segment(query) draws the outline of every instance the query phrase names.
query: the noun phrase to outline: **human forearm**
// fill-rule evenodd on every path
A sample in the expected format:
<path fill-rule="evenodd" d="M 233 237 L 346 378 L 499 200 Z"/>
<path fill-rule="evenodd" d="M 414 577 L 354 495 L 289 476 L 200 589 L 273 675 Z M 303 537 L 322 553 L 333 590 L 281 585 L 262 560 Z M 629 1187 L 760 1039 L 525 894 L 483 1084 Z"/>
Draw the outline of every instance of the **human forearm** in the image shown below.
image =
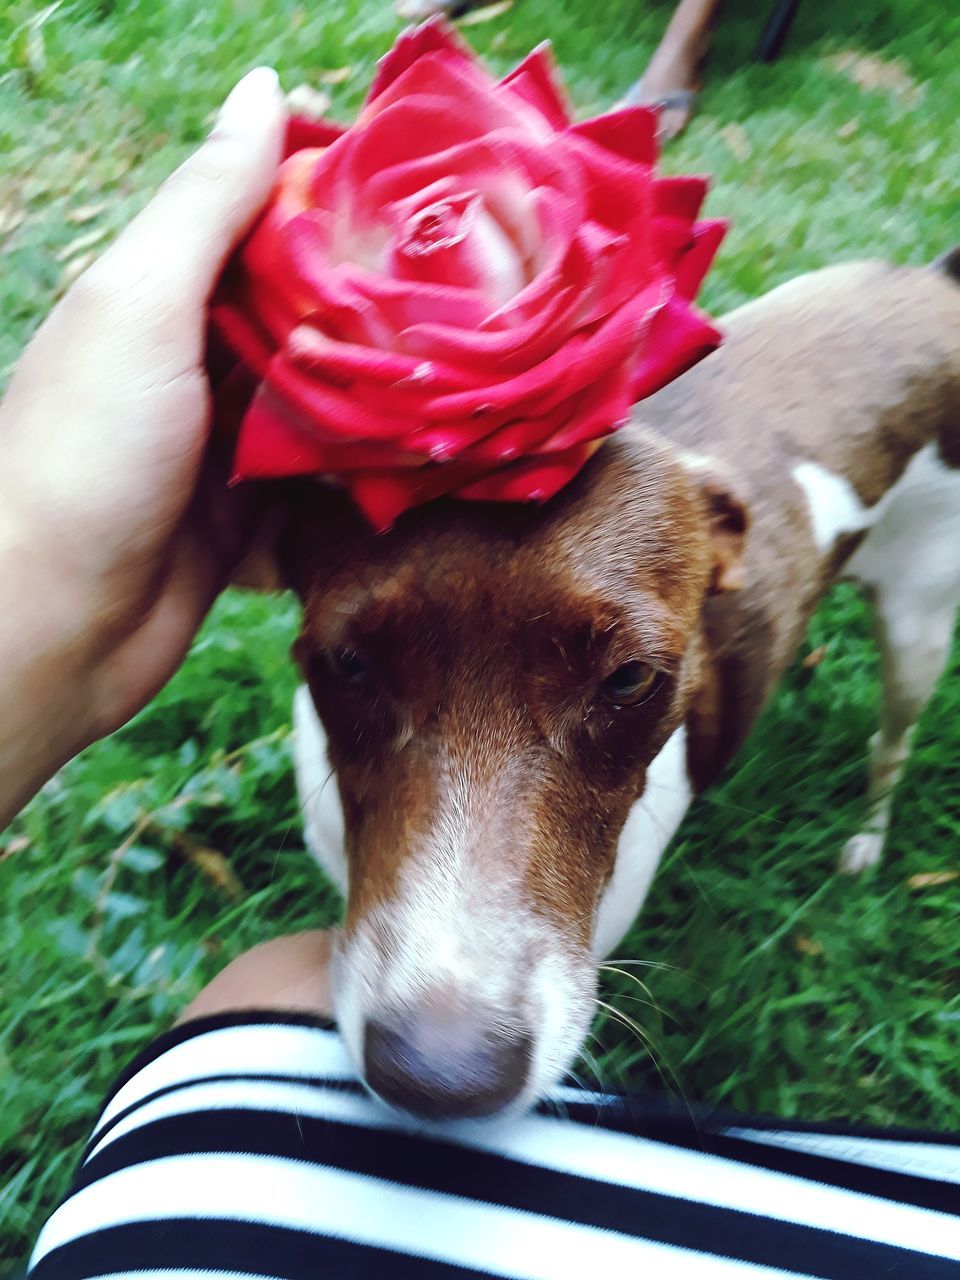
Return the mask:
<path fill-rule="evenodd" d="M 0 506 L 0 708 L 0 830 L 48 777 L 89 740 L 89 689 L 78 644 L 59 615 L 58 603 L 49 588 L 47 568 L 28 527 L 9 501 Z"/>

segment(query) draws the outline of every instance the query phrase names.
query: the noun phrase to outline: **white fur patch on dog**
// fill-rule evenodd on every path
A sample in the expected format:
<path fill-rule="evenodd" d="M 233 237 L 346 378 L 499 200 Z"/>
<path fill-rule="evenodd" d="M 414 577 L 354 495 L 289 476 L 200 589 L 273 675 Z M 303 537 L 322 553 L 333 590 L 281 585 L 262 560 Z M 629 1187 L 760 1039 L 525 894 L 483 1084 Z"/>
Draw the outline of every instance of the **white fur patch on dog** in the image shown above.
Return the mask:
<path fill-rule="evenodd" d="M 668 740 L 649 766 L 644 793 L 633 805 L 620 836 L 614 871 L 601 899 L 594 934 L 594 952 L 599 958 L 608 955 L 630 928 L 643 903 L 665 848 L 675 833 L 690 803 L 692 792 L 687 770 L 686 727 L 682 724 Z"/>
<path fill-rule="evenodd" d="M 804 492 L 809 506 L 812 531 L 817 547 L 822 551 L 829 551 L 842 534 L 856 533 L 870 526 L 872 522 L 872 511 L 863 505 L 848 480 L 816 463 L 803 462 L 793 467 L 793 477 Z"/>
<path fill-rule="evenodd" d="M 348 885 L 348 862 L 345 849 L 344 820 L 337 781 L 329 761 L 326 736 L 307 686 L 302 684 L 295 692 L 293 707 L 294 742 L 293 753 L 298 796 L 307 848 L 334 885 L 346 896 Z"/>

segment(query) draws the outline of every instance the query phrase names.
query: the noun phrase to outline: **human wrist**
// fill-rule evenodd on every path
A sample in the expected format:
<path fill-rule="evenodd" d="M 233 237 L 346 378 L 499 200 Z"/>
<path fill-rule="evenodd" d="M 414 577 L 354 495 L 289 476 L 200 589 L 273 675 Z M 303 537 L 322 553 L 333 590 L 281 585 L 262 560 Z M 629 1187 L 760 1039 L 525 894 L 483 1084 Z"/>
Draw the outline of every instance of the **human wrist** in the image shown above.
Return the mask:
<path fill-rule="evenodd" d="M 67 603 L 57 597 L 54 569 L 21 508 L 0 493 L 0 759 L 0 829 L 51 775 L 90 740 L 89 674 L 80 634 L 69 618 Z"/>

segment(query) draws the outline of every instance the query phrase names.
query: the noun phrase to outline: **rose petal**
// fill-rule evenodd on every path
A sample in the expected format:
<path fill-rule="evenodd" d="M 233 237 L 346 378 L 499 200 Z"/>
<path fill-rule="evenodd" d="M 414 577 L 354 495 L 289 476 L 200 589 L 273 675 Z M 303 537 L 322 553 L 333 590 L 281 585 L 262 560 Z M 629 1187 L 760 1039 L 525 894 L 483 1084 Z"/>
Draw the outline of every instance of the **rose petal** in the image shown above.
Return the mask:
<path fill-rule="evenodd" d="M 559 86 L 559 75 L 548 40 L 537 47 L 515 68 L 501 80 L 500 85 L 518 95 L 526 102 L 536 108 L 554 130 L 561 131 L 568 127 L 570 120 L 569 105 Z"/>
<path fill-rule="evenodd" d="M 433 358 L 473 370 L 486 369 L 492 378 L 518 372 L 550 354 L 562 339 L 574 329 L 573 320 L 580 301 L 572 287 L 563 287 L 544 304 L 542 311 L 507 328 L 489 329 L 476 326 L 473 330 L 455 325 L 420 323 L 410 326 L 398 335 L 398 346 L 403 350 L 422 359 Z"/>
<path fill-rule="evenodd" d="M 485 438 L 468 444 L 459 456 L 487 467 L 502 465 L 539 448 L 545 442 L 554 436 L 571 414 L 571 404 L 568 400 L 555 407 L 549 412 L 539 416 L 508 422 Z"/>
<path fill-rule="evenodd" d="M 528 107 L 519 97 L 498 92 L 497 83 L 489 74 L 472 61 L 451 58 L 443 53 L 426 53 L 408 68 L 373 103 L 362 111 L 354 130 L 362 137 L 387 116 L 395 114 L 398 108 L 423 99 L 443 104 L 433 126 L 444 132 L 456 126 L 477 138 L 495 129 L 518 128 L 539 137 L 547 134 L 547 128 L 539 113 Z M 412 146 L 415 155 L 432 141 L 430 132 L 426 136 L 412 135 L 403 140 L 402 155 Z M 382 163 L 390 154 L 385 152 L 380 158 Z"/>
<path fill-rule="evenodd" d="M 464 288 L 430 282 L 403 281 L 367 273 L 357 273 L 351 283 L 358 298 L 363 298 L 375 304 L 378 313 L 394 335 L 396 348 L 413 354 L 403 339 L 411 327 L 428 324 L 462 326 L 469 330 L 481 326 L 490 313 L 491 304 L 475 292 Z"/>
<path fill-rule="evenodd" d="M 315 426 L 317 433 L 322 436 L 342 439 L 364 439 L 381 442 L 410 434 L 416 424 L 413 419 L 405 419 L 394 413 L 379 413 L 371 404 L 372 396 L 359 396 L 353 388 L 344 389 L 329 382 L 311 378 L 281 353 L 273 358 L 264 383 L 282 405 L 287 405 L 293 412 Z"/>
<path fill-rule="evenodd" d="M 352 473 L 344 477 L 344 484 L 353 499 L 377 532 L 382 532 L 390 528 L 401 514 L 412 507 L 432 501 L 449 493 L 459 485 L 467 482 L 474 477 L 474 469 L 463 466 L 427 466 L 413 470 L 373 469 Z"/>
<path fill-rule="evenodd" d="M 319 438 L 313 430 L 291 422 L 288 409 L 267 390 L 263 390 L 249 405 L 241 427 L 240 440 L 234 461 L 234 480 L 304 474 L 332 474 L 374 468 L 405 468 L 423 466 L 423 459 L 389 444 L 360 440 L 345 442 Z"/>
<path fill-rule="evenodd" d="M 487 328 L 503 327 L 504 321 L 513 326 L 536 313 L 562 288 L 575 284 L 582 288 L 588 279 L 592 264 L 588 257 L 570 251 L 578 247 L 577 233 L 583 217 L 582 203 L 569 197 L 566 192 L 541 188 L 530 192 L 528 220 L 538 228 L 540 241 L 537 256 L 527 267 L 533 278 L 511 301 L 490 315 L 486 324 Z"/>
<path fill-rule="evenodd" d="M 500 306 L 517 296 L 525 284 L 525 265 L 514 245 L 485 207 L 482 198 L 473 191 L 429 205 L 406 222 L 390 259 L 389 273 L 396 278 L 465 288 L 479 293 L 494 306 Z"/>
<path fill-rule="evenodd" d="M 478 327 L 490 312 L 491 304 L 471 291 L 449 285 L 401 281 L 349 264 L 333 264 L 329 255 L 332 236 L 325 224 L 329 216 L 322 211 L 310 211 L 290 220 L 279 239 L 270 239 L 263 228 L 251 239 L 244 256 L 252 273 L 263 281 L 257 308 L 264 311 L 263 299 L 269 291 L 286 304 L 287 330 L 309 316 L 315 327 L 322 327 L 326 315 L 352 316 L 349 330 L 377 346 L 391 348 L 398 334 L 413 324 L 459 323 Z"/>
<path fill-rule="evenodd" d="M 354 280 L 360 269 L 348 271 L 333 259 L 335 238 L 332 215 L 323 210 L 313 209 L 297 215 L 280 228 L 264 221 L 247 243 L 242 255 L 252 286 L 252 301 L 262 322 L 274 334 L 276 345 L 282 345 L 290 329 L 309 317 L 319 325 L 323 321 L 334 321 L 328 331 L 367 341 L 376 345 L 388 345 L 391 338 L 390 330 L 379 317 L 373 304 L 357 292 Z"/>
<path fill-rule="evenodd" d="M 545 502 L 556 495 L 582 468 L 601 442 L 593 442 L 586 445 L 581 445 L 562 453 L 520 461 L 456 490 L 456 496 L 468 500 L 508 502 L 525 501 Z"/>
<path fill-rule="evenodd" d="M 398 352 L 384 350 L 331 338 L 308 321 L 291 332 L 286 349 L 287 357 L 306 372 L 338 382 L 358 381 L 368 387 L 386 386 L 394 391 L 402 391 L 421 396 L 428 390 L 432 392 L 462 390 L 481 387 L 486 384 L 487 378 L 462 368 L 433 361 L 426 361 Z"/>
<path fill-rule="evenodd" d="M 265 373 L 273 354 L 269 336 L 260 329 L 251 315 L 234 304 L 223 301 L 212 305 L 209 312 L 210 325 L 237 358 L 260 378 Z"/>
<path fill-rule="evenodd" d="M 556 141 L 581 167 L 584 190 L 587 197 L 585 216 L 613 230 L 622 230 L 634 223 L 638 217 L 648 218 L 653 210 L 653 184 L 650 166 L 622 157 L 579 133 L 573 128 Z"/>
<path fill-rule="evenodd" d="M 233 479 L 278 477 L 323 472 L 326 456 L 321 445 L 312 434 L 294 428 L 290 423 L 288 414 L 277 403 L 268 389 L 262 389 L 254 398 L 247 411 L 242 424 L 233 465 Z"/>
<path fill-rule="evenodd" d="M 472 115 L 464 110 L 453 111 L 444 92 L 411 94 L 387 108 L 351 139 L 351 148 L 344 161 L 341 180 L 349 193 L 360 192 L 388 165 L 395 163 L 398 156 L 402 156 L 405 166 L 431 156 L 439 150 L 445 150 L 478 140 L 483 132 L 482 109 L 475 107 Z M 369 218 L 373 211 L 365 200 L 360 210 Z"/>
<path fill-rule="evenodd" d="M 684 372 L 718 346 L 722 339 L 722 334 L 709 320 L 695 310 L 681 297 L 675 296 L 658 312 L 650 328 L 633 374 L 632 399 L 636 402 L 653 393 Z"/>
<path fill-rule="evenodd" d="M 430 421 L 439 422 L 525 406 L 538 397 L 546 397 L 541 407 L 543 411 L 581 389 L 589 382 L 603 375 L 630 355 L 643 332 L 644 321 L 660 302 L 661 287 L 656 285 L 644 291 L 590 332 L 577 332 L 555 352 L 517 375 L 478 390 L 424 398 L 424 412 Z"/>
<path fill-rule="evenodd" d="M 476 327 L 419 323 L 412 326 L 399 336 L 405 351 L 425 357 L 428 352 L 452 364 L 481 365 L 497 375 L 526 368 L 550 353 L 564 336 L 574 331 L 582 304 L 580 297 L 590 281 L 592 265 L 573 236 L 577 226 L 578 207 L 558 192 L 536 192 L 535 197 L 547 255 L 533 281 L 505 306 L 489 313 Z"/>
<path fill-rule="evenodd" d="M 615 155 L 642 165 L 651 166 L 656 163 L 658 152 L 658 112 L 648 107 L 630 106 L 571 126 L 570 132 L 600 146 Z"/>
<path fill-rule="evenodd" d="M 577 231 L 577 243 L 586 265 L 587 284 L 582 293 L 578 324 L 585 326 L 597 323 L 626 303 L 654 273 L 650 249 L 645 236 L 636 231 L 614 233 L 593 222 L 583 222 Z"/>
<path fill-rule="evenodd" d="M 682 218 L 661 216 L 656 219 L 652 239 L 652 245 L 657 261 L 657 271 L 668 277 L 674 274 L 679 264 L 692 247 L 696 225 Z"/>
<path fill-rule="evenodd" d="M 653 184 L 654 206 L 657 214 L 680 218 L 690 223 L 696 219 L 709 190 L 709 179 L 702 175 L 675 175 L 657 179 Z"/>
<path fill-rule="evenodd" d="M 528 199 L 531 193 L 541 187 L 557 188 L 579 202 L 577 185 L 555 155 L 541 146 L 524 131 L 514 128 L 490 131 L 483 136 L 423 155 L 398 159 L 390 158 L 355 197 L 362 205 L 364 216 L 402 199 L 407 199 L 438 182 L 444 182 L 453 193 L 466 186 L 479 191 L 509 224 L 509 205 L 502 207 L 499 202 L 505 195 L 515 201 Z"/>
<path fill-rule="evenodd" d="M 374 78 L 365 100 L 365 105 L 373 102 L 400 76 L 421 57 L 428 53 L 440 53 L 457 60 L 474 61 L 472 51 L 460 41 L 454 29 L 441 18 L 437 17 L 402 32 L 389 52 L 377 61 Z"/>
<path fill-rule="evenodd" d="M 531 451 L 539 454 L 561 452 L 609 434 L 626 424 L 629 419 L 633 395 L 631 370 L 625 365 L 620 365 L 603 378 L 587 386 L 573 404 L 567 407 L 566 422 Z"/>
<path fill-rule="evenodd" d="M 498 412 L 431 424 L 417 429 L 397 442 L 399 446 L 437 462 L 449 462 L 463 458 L 478 459 L 490 456 L 483 452 L 487 440 L 496 438 L 511 424 L 517 425 L 515 409 L 509 408 Z M 537 438 L 549 433 L 546 425 L 542 431 L 525 423 Z"/>
<path fill-rule="evenodd" d="M 697 225 L 689 248 L 678 264 L 676 271 L 676 291 L 679 296 L 692 301 L 696 296 L 707 272 L 722 243 L 728 229 L 728 222 L 719 219 L 704 222 Z"/>
<path fill-rule="evenodd" d="M 262 296 L 269 297 L 273 310 L 284 309 L 293 323 L 316 308 L 315 287 L 318 280 L 323 280 L 336 262 L 333 221 L 328 211 L 307 209 L 282 219 L 274 209 L 261 221 L 241 251 L 243 265 L 253 282 L 262 285 Z"/>
<path fill-rule="evenodd" d="M 308 148 L 313 149 L 324 148 L 330 145 L 346 132 L 350 126 L 331 120 L 311 120 L 301 116 L 291 116 L 288 120 L 282 155 L 285 160 L 295 153 Z"/>

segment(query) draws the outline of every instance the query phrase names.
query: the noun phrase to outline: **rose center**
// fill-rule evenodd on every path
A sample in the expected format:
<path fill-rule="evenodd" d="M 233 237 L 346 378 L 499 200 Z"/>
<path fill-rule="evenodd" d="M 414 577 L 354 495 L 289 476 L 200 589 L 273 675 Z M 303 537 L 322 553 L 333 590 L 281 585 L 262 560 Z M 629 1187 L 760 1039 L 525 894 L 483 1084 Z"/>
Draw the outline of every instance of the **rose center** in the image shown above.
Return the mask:
<path fill-rule="evenodd" d="M 481 198 L 472 193 L 440 201 L 427 206 L 408 220 L 403 229 L 399 248 L 402 253 L 410 257 L 430 255 L 455 246 L 463 241 L 471 230 Z"/>

